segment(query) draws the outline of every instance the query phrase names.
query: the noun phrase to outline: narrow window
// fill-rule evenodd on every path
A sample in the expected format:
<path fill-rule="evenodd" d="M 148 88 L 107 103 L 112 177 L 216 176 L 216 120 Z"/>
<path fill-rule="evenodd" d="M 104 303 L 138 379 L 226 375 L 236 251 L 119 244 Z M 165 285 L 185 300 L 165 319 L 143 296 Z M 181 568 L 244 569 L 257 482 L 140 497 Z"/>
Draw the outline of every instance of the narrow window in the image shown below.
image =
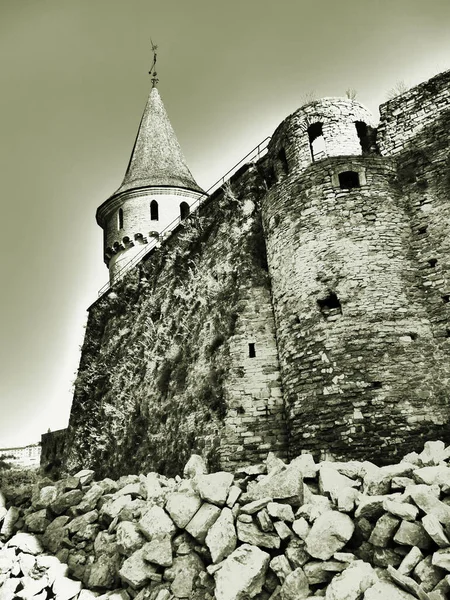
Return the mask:
<path fill-rule="evenodd" d="M 187 202 L 182 202 L 180 205 L 180 214 L 181 220 L 183 220 L 190 215 L 190 208 Z"/>
<path fill-rule="evenodd" d="M 159 219 L 159 210 L 158 203 L 156 200 L 152 200 L 150 204 L 150 216 L 151 220 L 158 221 Z"/>
<path fill-rule="evenodd" d="M 367 154 L 370 150 L 370 140 L 368 134 L 368 129 L 366 123 L 360 121 L 356 121 L 355 124 L 359 140 L 361 146 L 362 154 Z"/>
<path fill-rule="evenodd" d="M 272 165 L 267 170 L 264 176 L 268 190 L 269 189 L 277 182 L 275 171 Z"/>
<path fill-rule="evenodd" d="M 308 130 L 309 141 L 310 147 L 311 157 L 313 161 L 320 160 L 326 156 L 325 147 L 325 141 L 323 136 L 322 125 L 320 121 L 309 126 L 307 132 Z"/>
<path fill-rule="evenodd" d="M 256 357 L 255 343 L 250 343 L 248 344 L 249 350 L 249 358 L 253 358 Z"/>
<path fill-rule="evenodd" d="M 118 230 L 119 230 L 123 229 L 124 221 L 123 214 L 123 210 L 121 207 L 118 212 Z"/>
<path fill-rule="evenodd" d="M 286 175 L 288 172 L 288 163 L 286 155 L 284 148 L 283 148 L 279 151 L 278 155 L 278 159 L 281 165 L 283 171 Z"/>
<path fill-rule="evenodd" d="M 344 172 L 338 174 L 339 178 L 340 189 L 352 189 L 360 186 L 359 176 L 357 172 L 349 171 Z"/>
<path fill-rule="evenodd" d="M 433 259 L 429 259 L 428 262 L 429 267 L 434 268 L 436 265 L 438 261 L 436 258 L 431 258 Z"/>

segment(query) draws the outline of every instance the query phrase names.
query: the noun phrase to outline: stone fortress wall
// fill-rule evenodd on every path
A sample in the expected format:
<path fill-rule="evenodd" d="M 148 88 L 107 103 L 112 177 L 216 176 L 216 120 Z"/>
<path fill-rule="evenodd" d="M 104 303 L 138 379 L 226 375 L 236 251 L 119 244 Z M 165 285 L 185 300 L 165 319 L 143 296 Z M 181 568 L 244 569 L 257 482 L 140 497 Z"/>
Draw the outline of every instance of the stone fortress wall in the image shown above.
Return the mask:
<path fill-rule="evenodd" d="M 164 244 L 153 249 L 147 257 L 107 294 L 103 295 L 90 309 L 66 444 L 66 464 L 70 469 L 80 462 L 93 466 L 100 472 L 123 472 L 152 464 L 165 472 L 176 473 L 193 450 L 203 454 L 216 466 L 238 464 L 252 456 L 257 460 L 274 448 L 285 454 L 286 440 L 279 368 L 259 203 L 265 191 L 264 182 L 254 166 L 246 166 L 225 191 L 220 190 L 194 215 L 182 222 Z"/>
<path fill-rule="evenodd" d="M 267 162 L 276 165 L 281 155 L 286 157 L 284 169 L 275 174 L 277 183 L 270 188 L 262 203 L 263 218 L 267 237 L 269 271 L 271 278 L 284 394 L 292 451 L 328 449 L 341 456 L 385 458 L 412 444 L 415 435 L 438 435 L 448 424 L 448 379 L 449 367 L 445 346 L 441 348 L 435 337 L 414 248 L 416 232 L 411 229 L 410 209 L 397 173 L 397 164 L 391 155 L 379 155 L 372 141 L 366 117 L 358 104 L 352 101 L 327 99 L 309 104 L 286 119 L 273 136 Z M 325 154 L 315 161 L 312 136 L 318 122 L 322 125 Z M 356 181 L 341 182 L 340 177 L 353 172 Z"/>
<path fill-rule="evenodd" d="M 308 104 L 286 119 L 274 133 L 266 156 L 236 173 L 228 183 L 176 229 L 161 247 L 150 252 L 127 276 L 91 307 L 67 437 L 65 464 L 71 470 L 83 465 L 105 474 L 135 472 L 140 467 L 175 474 L 191 451 L 205 455 L 213 467 L 227 468 L 261 458 L 270 449 L 285 457 L 309 450 L 319 457 L 370 458 L 382 463 L 408 451 L 420 439 L 439 438 L 448 443 L 450 362 L 448 358 L 450 293 L 447 276 L 450 254 L 448 230 L 450 205 L 449 148 L 450 72 L 446 72 L 383 105 L 378 129 L 368 111 L 354 100 L 326 99 Z"/>

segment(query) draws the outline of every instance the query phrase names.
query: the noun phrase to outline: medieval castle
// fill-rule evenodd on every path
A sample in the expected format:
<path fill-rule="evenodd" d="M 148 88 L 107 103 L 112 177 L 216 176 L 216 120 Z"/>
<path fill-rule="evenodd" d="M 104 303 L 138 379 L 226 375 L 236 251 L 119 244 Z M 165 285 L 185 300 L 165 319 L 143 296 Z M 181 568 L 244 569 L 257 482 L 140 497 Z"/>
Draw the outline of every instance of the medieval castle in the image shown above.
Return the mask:
<path fill-rule="evenodd" d="M 356 100 L 331 97 L 309 103 L 286 118 L 263 147 L 212 193 L 206 195 L 190 173 L 156 87 L 151 90 L 122 185 L 97 211 L 97 221 L 104 231 L 104 259 L 110 271 L 110 283 L 90 309 L 64 452 L 64 468 L 91 467 L 101 475 L 154 470 L 168 474 L 177 473 L 192 451 L 207 457 L 211 468 L 227 468 L 261 459 L 271 450 L 283 457 L 308 451 L 319 457 L 368 458 L 378 463 L 389 462 L 428 439 L 450 439 L 450 77 L 449 70 L 381 105 L 378 127 L 370 113 Z M 43 435 L 43 461 L 51 459 L 56 436 Z"/>

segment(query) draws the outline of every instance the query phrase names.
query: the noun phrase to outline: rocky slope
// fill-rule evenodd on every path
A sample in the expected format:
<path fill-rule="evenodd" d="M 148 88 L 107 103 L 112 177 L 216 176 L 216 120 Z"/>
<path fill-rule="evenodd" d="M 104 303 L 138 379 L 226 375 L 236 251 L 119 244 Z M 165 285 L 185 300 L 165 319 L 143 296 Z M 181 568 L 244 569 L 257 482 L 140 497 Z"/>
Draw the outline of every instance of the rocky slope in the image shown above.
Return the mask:
<path fill-rule="evenodd" d="M 111 600 L 171 600 L 179 597 L 200 600 L 293 600 L 321 597 L 331 600 L 419 599 L 440 600 L 450 597 L 450 449 L 441 442 L 428 442 L 421 454 L 411 453 L 397 464 L 380 468 L 370 462 L 323 462 L 316 465 L 311 455 L 304 454 L 286 464 L 270 453 L 264 464 L 250 466 L 233 473 L 219 472 L 208 474 L 201 458 L 194 455 L 185 467 L 184 477 L 167 478 L 155 473 L 94 481 L 93 471 L 83 471 L 55 483 L 43 481 L 27 496 L 4 499 L 0 494 L 0 600 L 92 599 Z"/>

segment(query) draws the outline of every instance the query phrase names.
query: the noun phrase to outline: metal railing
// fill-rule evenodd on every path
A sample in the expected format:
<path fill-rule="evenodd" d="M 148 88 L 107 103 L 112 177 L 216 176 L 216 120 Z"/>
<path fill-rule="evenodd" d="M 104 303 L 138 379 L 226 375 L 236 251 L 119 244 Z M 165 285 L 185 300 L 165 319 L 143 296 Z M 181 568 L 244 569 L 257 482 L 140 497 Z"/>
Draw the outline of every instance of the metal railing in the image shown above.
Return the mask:
<path fill-rule="evenodd" d="M 150 251 L 165 240 L 172 230 L 182 221 L 181 216 L 179 216 L 161 231 L 158 238 L 156 238 L 144 245 L 142 249 L 131 259 L 122 266 L 115 274 L 112 280 L 108 282 L 99 290 L 98 295 L 100 297 L 114 285 L 120 281 L 128 270 L 137 264 Z M 220 187 L 242 166 L 247 163 L 258 160 L 267 150 L 268 145 L 271 138 L 267 137 L 254 148 L 235 165 L 223 176 L 217 181 L 201 196 L 190 206 L 190 210 L 197 210 L 206 200 L 210 195 Z"/>

